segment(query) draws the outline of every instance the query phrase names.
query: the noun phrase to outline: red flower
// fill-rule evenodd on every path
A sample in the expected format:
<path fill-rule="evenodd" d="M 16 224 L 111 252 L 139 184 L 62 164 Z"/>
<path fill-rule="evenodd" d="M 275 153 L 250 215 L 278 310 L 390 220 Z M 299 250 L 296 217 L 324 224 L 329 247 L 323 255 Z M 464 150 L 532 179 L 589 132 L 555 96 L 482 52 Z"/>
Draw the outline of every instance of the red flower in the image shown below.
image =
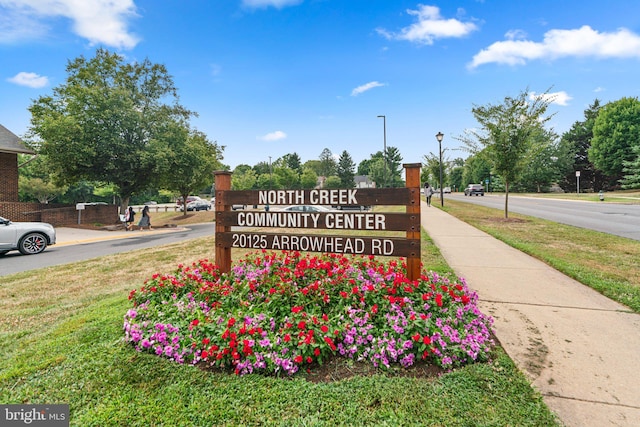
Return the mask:
<path fill-rule="evenodd" d="M 300 321 L 297 326 L 298 328 L 299 329 L 304 330 L 306 327 L 306 322 L 304 321 Z"/>
<path fill-rule="evenodd" d="M 313 360 L 312 359 L 309 355 L 306 360 L 308 364 L 311 364 Z"/>
<path fill-rule="evenodd" d="M 344 298 L 347 298 L 348 296 L 348 294 L 346 292 L 342 291 L 340 291 L 340 296 Z"/>
<path fill-rule="evenodd" d="M 431 344 L 431 340 L 429 336 L 424 336 L 423 338 L 423 342 L 426 346 L 427 345 Z"/>
<path fill-rule="evenodd" d="M 276 291 L 276 289 L 272 288 L 270 288 L 268 292 L 269 292 L 270 295 L 274 294 Z"/>
<path fill-rule="evenodd" d="M 291 338 L 290 334 L 285 334 L 283 339 L 284 339 L 285 342 L 290 342 Z"/>
<path fill-rule="evenodd" d="M 300 364 L 303 362 L 303 358 L 302 355 L 299 355 L 295 357 L 294 360 L 295 363 Z"/>
<path fill-rule="evenodd" d="M 202 344 L 204 345 L 208 345 L 210 343 L 210 339 L 209 338 L 205 338 L 202 340 Z"/>
<path fill-rule="evenodd" d="M 412 338 L 415 342 L 419 342 L 421 339 L 421 337 L 419 333 L 416 333 L 416 334 L 412 336 Z"/>
<path fill-rule="evenodd" d="M 292 307 L 291 311 L 294 313 L 298 313 L 303 310 L 303 307 L 301 306 L 296 306 Z"/>
<path fill-rule="evenodd" d="M 323 314 L 322 317 L 322 318 L 324 321 L 328 321 L 328 317 L 327 314 Z"/>
<path fill-rule="evenodd" d="M 201 359 L 206 359 L 208 356 L 208 352 L 205 350 L 204 349 L 201 353 Z"/>
<path fill-rule="evenodd" d="M 326 325 L 322 325 L 321 327 L 321 331 L 324 333 L 327 333 L 328 331 L 328 327 Z"/>
<path fill-rule="evenodd" d="M 333 341 L 330 337 L 324 337 L 324 341 L 329 345 L 332 351 L 336 351 L 336 347 Z"/>
<path fill-rule="evenodd" d="M 378 311 L 378 306 L 379 305 L 375 304 L 373 305 L 371 310 L 372 314 L 376 314 Z"/>
<path fill-rule="evenodd" d="M 314 350 L 314 354 L 316 357 L 320 356 L 320 352 L 321 353 L 319 348 L 315 348 Z"/>
<path fill-rule="evenodd" d="M 442 300 L 442 296 L 441 294 L 437 294 L 436 297 L 436 305 L 437 303 L 438 307 L 442 307 L 443 303 Z"/>
<path fill-rule="evenodd" d="M 228 321 L 227 327 L 232 327 L 235 323 L 236 322 L 235 318 L 231 317 Z"/>

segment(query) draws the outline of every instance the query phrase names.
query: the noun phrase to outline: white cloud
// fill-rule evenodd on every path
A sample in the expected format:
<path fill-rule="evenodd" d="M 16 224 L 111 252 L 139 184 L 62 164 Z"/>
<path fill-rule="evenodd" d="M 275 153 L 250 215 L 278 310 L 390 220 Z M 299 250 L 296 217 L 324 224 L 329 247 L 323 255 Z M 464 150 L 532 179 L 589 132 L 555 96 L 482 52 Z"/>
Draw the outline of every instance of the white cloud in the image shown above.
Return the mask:
<path fill-rule="evenodd" d="M 272 132 L 258 138 L 259 139 L 265 141 L 277 141 L 283 139 L 284 139 L 288 136 L 285 132 L 281 131 L 277 130 L 279 131 Z"/>
<path fill-rule="evenodd" d="M 251 8 L 264 8 L 273 7 L 279 9 L 289 6 L 293 6 L 302 3 L 302 0 L 243 0 L 242 3 L 243 6 Z"/>
<path fill-rule="evenodd" d="M 567 106 L 569 101 L 573 98 L 564 91 L 560 91 L 558 92 L 552 93 L 536 94 L 536 92 L 530 92 L 529 98 L 533 100 L 538 99 L 542 99 L 550 103 L 550 104 L 554 104 L 562 106 Z"/>
<path fill-rule="evenodd" d="M 102 44 L 118 48 L 129 49 L 135 47 L 139 40 L 136 36 L 130 33 L 127 28 L 128 20 L 136 16 L 136 8 L 132 0 L 0 0 L 0 42 L 14 42 L 29 38 L 39 38 L 47 34 L 49 30 L 47 21 L 62 17 L 71 20 L 74 33 L 88 40 L 92 44 Z"/>
<path fill-rule="evenodd" d="M 40 88 L 46 86 L 49 82 L 47 77 L 38 75 L 39 74 L 28 72 L 21 72 L 13 77 L 6 79 L 10 82 L 18 85 L 25 86 L 33 88 Z"/>
<path fill-rule="evenodd" d="M 352 96 L 357 96 L 362 93 L 372 89 L 376 87 L 379 87 L 386 86 L 386 84 L 383 84 L 376 81 L 373 81 L 360 86 L 359 86 L 352 90 L 351 95 Z"/>
<path fill-rule="evenodd" d="M 384 29 L 377 29 L 378 33 L 389 39 L 402 40 L 423 44 L 432 45 L 435 39 L 446 38 L 456 38 L 463 37 L 476 30 L 477 26 L 471 22 L 465 22 L 455 19 L 445 19 L 441 17 L 439 8 L 435 6 L 418 5 L 418 10 L 407 9 L 407 13 L 417 17 L 417 22 L 409 26 L 402 29 L 398 33 L 389 31 Z"/>
<path fill-rule="evenodd" d="M 563 57 L 627 58 L 635 57 L 640 59 L 640 36 L 626 29 L 622 28 L 615 32 L 603 33 L 594 30 L 589 26 L 584 26 L 578 29 L 570 30 L 551 30 L 544 34 L 543 42 L 535 42 L 527 40 L 516 40 L 512 39 L 494 43 L 474 56 L 468 67 L 473 68 L 492 62 L 511 65 L 524 65 L 528 60 L 544 59 L 551 60 Z"/>
<path fill-rule="evenodd" d="M 601 92 L 605 91 L 605 88 L 601 87 L 596 87 L 598 88 L 594 89 L 594 92 L 598 93 Z"/>

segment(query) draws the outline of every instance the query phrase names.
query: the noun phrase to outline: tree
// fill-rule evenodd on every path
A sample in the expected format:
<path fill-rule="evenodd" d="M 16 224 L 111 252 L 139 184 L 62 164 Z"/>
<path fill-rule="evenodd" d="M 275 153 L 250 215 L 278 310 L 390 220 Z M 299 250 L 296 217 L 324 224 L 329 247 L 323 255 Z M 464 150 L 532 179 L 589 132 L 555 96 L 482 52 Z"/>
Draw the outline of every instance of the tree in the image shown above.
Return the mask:
<path fill-rule="evenodd" d="M 231 190 L 248 190 L 254 188 L 257 182 L 257 176 L 255 171 L 250 167 L 246 165 L 238 165 L 234 170 L 231 179 Z"/>
<path fill-rule="evenodd" d="M 123 57 L 103 49 L 98 49 L 94 58 L 88 60 L 81 56 L 68 63 L 66 70 L 68 74 L 66 82 L 55 88 L 52 95 L 42 96 L 33 102 L 29 109 L 32 115 L 30 133 L 40 138 L 39 152 L 46 154 L 57 184 L 74 184 L 82 180 L 95 181 L 116 184 L 123 200 L 123 209 L 128 203 L 130 196 L 150 186 L 156 179 L 156 159 L 150 155 L 149 144 L 157 136 L 160 125 L 168 120 L 185 121 L 193 114 L 179 104 L 173 80 L 163 65 L 153 64 L 147 59 L 137 63 L 125 62 Z"/>
<path fill-rule="evenodd" d="M 494 171 L 500 175 L 505 184 L 505 218 L 508 218 L 508 204 L 509 184 L 516 180 L 525 164 L 524 160 L 531 143 L 531 138 L 534 133 L 539 131 L 552 117 L 545 115 L 551 101 L 547 91 L 543 94 L 530 97 L 527 90 L 522 92 L 516 97 L 506 97 L 502 104 L 496 105 L 478 106 L 474 105 L 472 113 L 480 125 L 479 129 L 467 130 L 464 136 L 458 139 L 464 143 L 469 151 L 476 153 L 486 149 L 486 154 L 492 163 Z"/>
<path fill-rule="evenodd" d="M 300 177 L 301 188 L 306 189 L 312 189 L 316 187 L 318 179 L 318 175 L 310 168 L 303 168 L 303 171 Z"/>
<path fill-rule="evenodd" d="M 387 171 L 385 180 L 388 187 L 403 187 L 404 183 L 401 177 L 402 175 L 402 157 L 397 147 L 388 146 L 386 150 L 385 156 L 387 161 L 386 162 Z"/>
<path fill-rule="evenodd" d="M 640 144 L 632 148 L 633 154 L 635 155 L 635 159 L 628 161 L 623 162 L 623 171 L 625 174 L 621 180 L 622 188 L 627 189 L 633 189 L 640 188 Z"/>
<path fill-rule="evenodd" d="M 492 163 L 487 158 L 484 151 L 468 157 L 465 161 L 461 188 L 469 184 L 474 183 L 480 183 L 492 175 Z"/>
<path fill-rule="evenodd" d="M 640 145 L 640 101 L 636 98 L 623 98 L 617 101 L 612 102 L 602 107 L 595 121 L 591 146 L 588 152 L 589 160 L 593 162 L 594 166 L 601 170 L 616 183 L 623 177 L 624 162 L 634 161 L 633 147 Z"/>
<path fill-rule="evenodd" d="M 435 188 L 439 186 L 439 176 L 440 164 L 439 155 L 434 155 L 432 152 L 427 155 L 423 156 L 424 166 L 423 166 L 421 179 L 423 183 L 427 182 Z M 443 178 L 444 181 L 444 175 Z"/>
<path fill-rule="evenodd" d="M 336 189 L 343 188 L 341 179 L 339 177 L 334 175 L 329 177 L 325 180 L 323 188 L 330 189 Z"/>
<path fill-rule="evenodd" d="M 20 154 L 18 156 L 18 166 L 20 170 L 18 186 L 19 190 L 19 197 L 21 201 L 31 201 L 36 200 L 41 203 L 45 204 L 55 199 L 67 191 L 67 186 L 57 186 L 51 179 L 50 174 L 47 168 L 47 163 L 45 157 L 39 155 L 35 156 Z"/>
<path fill-rule="evenodd" d="M 517 182 L 518 189 L 522 191 L 534 191 L 538 192 L 547 191 L 551 184 L 562 178 L 571 167 L 571 154 L 567 152 L 566 147 L 556 143 L 556 135 L 541 129 L 540 132 L 532 134 L 532 145 L 526 154 L 525 167 Z"/>
<path fill-rule="evenodd" d="M 273 172 L 277 177 L 277 180 L 283 188 L 288 189 L 298 189 L 300 186 L 300 178 L 297 172 L 287 166 L 279 166 L 274 169 Z"/>
<path fill-rule="evenodd" d="M 293 152 L 295 153 L 287 154 L 281 159 L 283 160 L 285 165 L 296 172 L 296 173 L 301 174 L 302 172 L 302 165 L 300 157 L 297 153 Z"/>
<path fill-rule="evenodd" d="M 332 176 L 336 174 L 336 169 L 337 165 L 332 153 L 328 148 L 324 148 L 319 158 L 320 164 L 320 169 L 318 175 L 326 177 Z"/>
<path fill-rule="evenodd" d="M 19 176 L 19 192 L 21 199 L 33 200 L 34 199 L 43 204 L 46 204 L 52 201 L 62 193 L 64 193 L 65 189 L 57 186 L 50 182 L 37 177 L 29 177 Z"/>
<path fill-rule="evenodd" d="M 164 128 L 150 144 L 150 151 L 155 152 L 156 166 L 155 172 L 159 177 L 159 182 L 164 188 L 176 191 L 184 200 L 196 190 L 203 187 L 211 186 L 214 171 L 222 169 L 221 163 L 223 147 L 219 147 L 215 142 L 210 142 L 204 133 L 190 129 L 180 122 L 166 121 L 163 127 Z M 182 215 L 187 216 L 186 205 Z"/>
<path fill-rule="evenodd" d="M 604 174 L 594 166 L 588 157 L 588 151 L 591 146 L 593 135 L 593 127 L 596 119 L 601 108 L 599 100 L 597 98 L 584 112 L 585 121 L 577 121 L 572 125 L 571 129 L 563 134 L 560 140 L 559 147 L 560 150 L 569 154 L 571 161 L 571 167 L 567 171 L 564 177 L 559 178 L 559 185 L 564 191 L 571 192 L 577 192 L 576 171 L 580 171 L 580 176 L 581 188 L 599 189 L 603 187 L 605 180 Z"/>
<path fill-rule="evenodd" d="M 340 156 L 338 161 L 336 173 L 340 180 L 341 186 L 343 188 L 355 188 L 355 178 L 354 180 L 355 172 L 355 164 L 352 159 L 348 152 L 345 149 Z"/>
<path fill-rule="evenodd" d="M 383 157 L 379 156 L 380 157 L 372 158 L 369 164 L 369 172 L 368 177 L 376 183 L 376 188 L 383 188 L 384 186 L 386 176 L 385 169 L 385 165 Z"/>

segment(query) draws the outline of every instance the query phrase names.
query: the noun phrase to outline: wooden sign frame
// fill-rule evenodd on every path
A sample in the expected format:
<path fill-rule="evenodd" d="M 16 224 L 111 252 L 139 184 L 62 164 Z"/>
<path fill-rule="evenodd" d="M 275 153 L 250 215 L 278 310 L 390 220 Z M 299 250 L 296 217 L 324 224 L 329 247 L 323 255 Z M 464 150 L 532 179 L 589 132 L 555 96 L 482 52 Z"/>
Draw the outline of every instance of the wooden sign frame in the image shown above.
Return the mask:
<path fill-rule="evenodd" d="M 420 180 L 419 173 L 421 164 L 404 164 L 406 176 L 406 188 L 365 189 L 261 190 L 231 191 L 231 173 L 226 171 L 215 172 L 216 198 L 215 261 L 222 272 L 229 272 L 231 264 L 231 247 L 252 249 L 297 250 L 301 251 L 364 254 L 379 256 L 403 256 L 407 258 L 407 272 L 409 280 L 417 280 L 420 276 L 421 247 L 420 206 Z M 406 213 L 363 212 L 343 211 L 328 213 L 320 213 L 269 211 L 232 211 L 231 206 L 235 204 L 250 205 L 383 205 L 406 205 Z M 406 238 L 375 236 L 346 236 L 331 234 L 299 234 L 238 231 L 232 231 L 232 227 L 284 228 L 289 229 L 320 229 L 338 232 L 342 229 L 376 232 L 389 231 L 405 231 Z"/>

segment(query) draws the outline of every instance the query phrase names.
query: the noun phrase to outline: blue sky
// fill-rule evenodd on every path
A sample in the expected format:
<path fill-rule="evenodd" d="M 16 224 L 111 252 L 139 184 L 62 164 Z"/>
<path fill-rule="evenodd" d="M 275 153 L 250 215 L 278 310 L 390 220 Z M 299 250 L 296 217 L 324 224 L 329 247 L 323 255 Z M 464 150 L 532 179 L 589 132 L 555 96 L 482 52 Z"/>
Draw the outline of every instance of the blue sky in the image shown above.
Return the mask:
<path fill-rule="evenodd" d="M 225 147 L 223 162 L 233 167 L 243 163 L 251 165 L 297 151 L 303 161 L 317 159 L 325 147 L 337 155 L 346 149 L 357 163 L 384 147 L 383 119 L 376 116 L 386 115 L 386 145 L 397 147 L 406 163 L 421 162 L 425 154 L 439 152 L 435 133 L 443 132 L 447 157 L 466 157 L 455 138 L 477 125 L 470 111 L 474 105 L 496 104 L 527 89 L 536 94 L 548 90 L 556 96 L 550 111 L 555 113 L 552 125 L 558 133 L 566 132 L 575 121 L 583 120 L 583 110 L 597 98 L 604 102 L 640 95 L 640 2 L 636 0 L 539 0 L 533 1 L 489 0 L 430 1 L 346 0 L 0 0 L 0 123 L 21 137 L 28 130 L 30 115 L 27 108 L 38 96 L 49 94 L 65 80 L 67 62 L 79 56 L 92 57 L 99 46 L 121 53 L 129 62 L 149 58 L 152 62 L 165 64 L 179 89 L 180 103 L 199 114 L 191 124 Z"/>

